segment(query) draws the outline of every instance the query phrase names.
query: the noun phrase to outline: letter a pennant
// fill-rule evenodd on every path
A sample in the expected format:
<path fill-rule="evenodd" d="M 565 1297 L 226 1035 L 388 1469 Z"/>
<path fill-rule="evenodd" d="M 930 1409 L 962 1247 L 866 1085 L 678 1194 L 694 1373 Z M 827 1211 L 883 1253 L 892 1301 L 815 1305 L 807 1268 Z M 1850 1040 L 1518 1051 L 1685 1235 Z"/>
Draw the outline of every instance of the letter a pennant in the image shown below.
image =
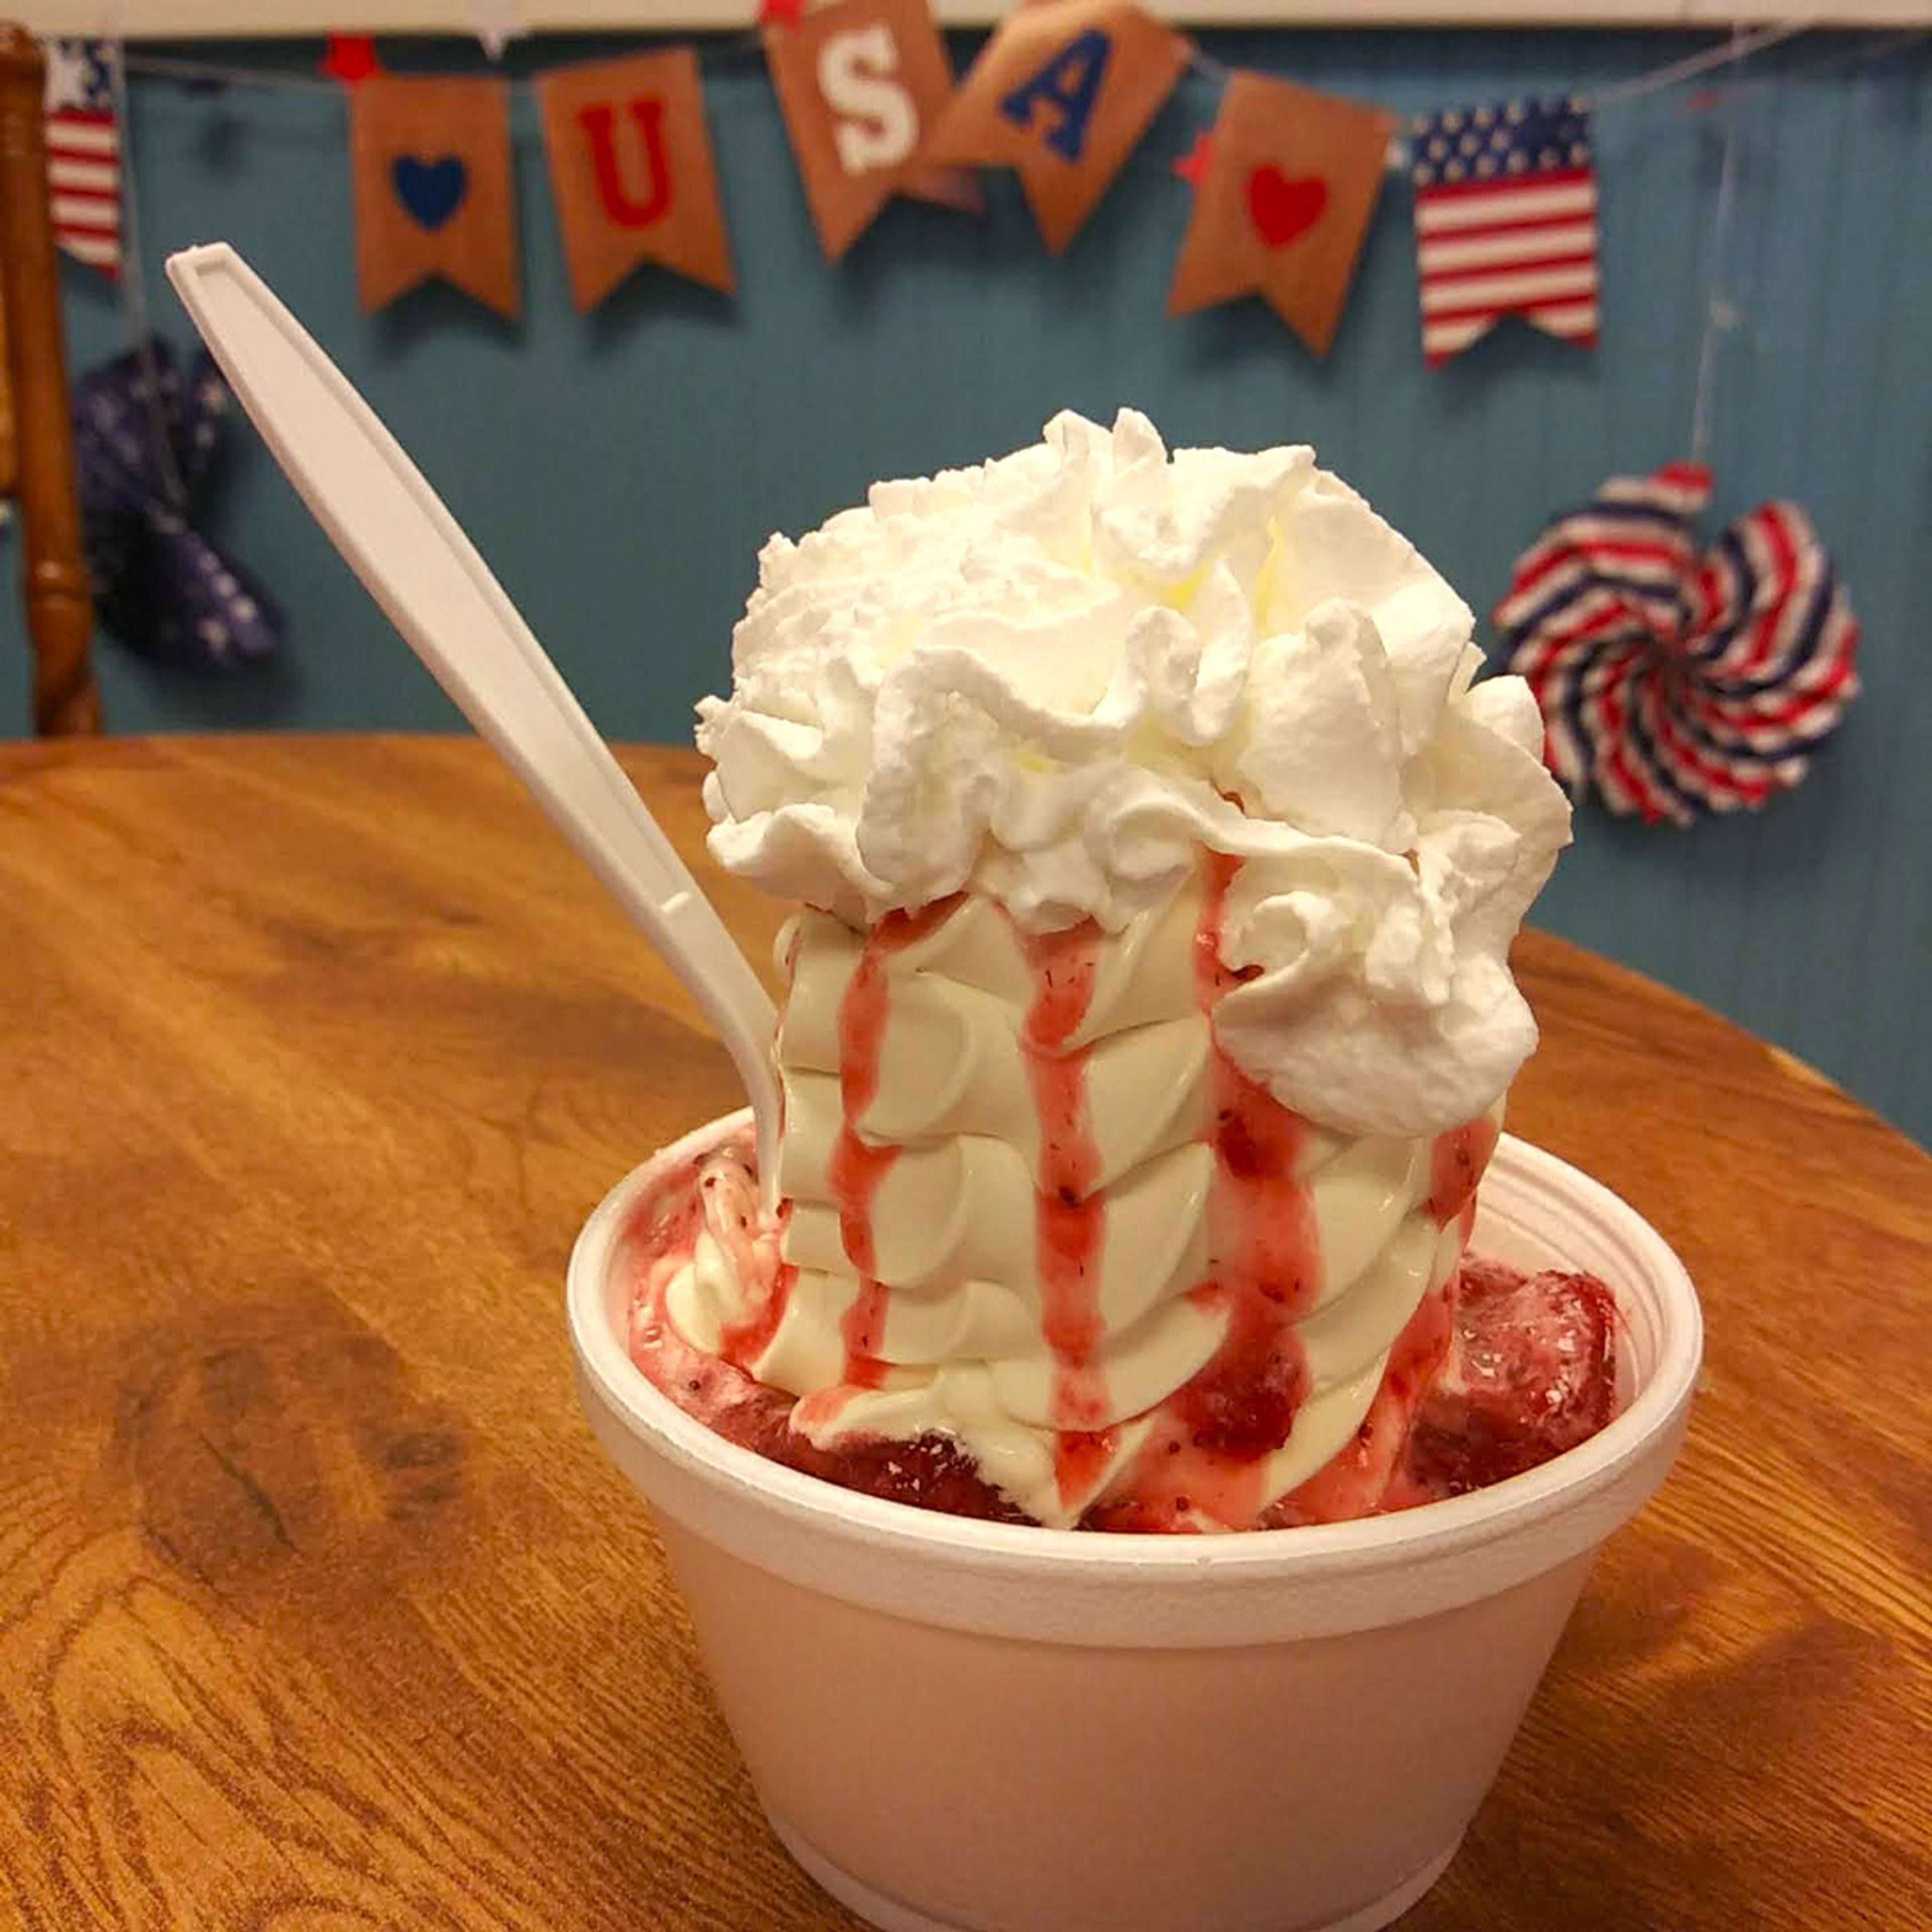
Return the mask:
<path fill-rule="evenodd" d="M 766 56 L 820 241 L 828 260 L 838 260 L 896 193 L 976 210 L 981 204 L 976 182 L 970 175 L 936 180 L 919 165 L 918 149 L 928 124 L 936 118 L 952 92 L 952 74 L 943 41 L 925 0 L 840 0 L 792 20 L 774 20 L 763 32 Z"/>
<path fill-rule="evenodd" d="M 536 80 L 550 173 L 574 301 L 580 312 L 592 310 L 640 264 L 648 260 L 729 294 L 734 282 L 695 56 L 688 46 L 657 54 L 556 69 Z"/>
<path fill-rule="evenodd" d="M 1078 231 L 1176 84 L 1188 60 L 1191 43 L 1125 0 L 1048 0 L 1021 8 L 1002 22 L 936 125 L 921 160 L 938 164 L 1012 166 L 1048 250 L 1059 254 Z"/>

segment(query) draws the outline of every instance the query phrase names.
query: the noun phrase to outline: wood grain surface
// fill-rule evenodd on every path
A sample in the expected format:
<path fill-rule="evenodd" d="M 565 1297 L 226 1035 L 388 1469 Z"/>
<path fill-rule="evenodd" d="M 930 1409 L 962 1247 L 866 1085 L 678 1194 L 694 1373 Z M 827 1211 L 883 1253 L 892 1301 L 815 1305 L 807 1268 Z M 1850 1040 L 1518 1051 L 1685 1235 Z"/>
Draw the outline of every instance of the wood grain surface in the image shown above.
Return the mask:
<path fill-rule="evenodd" d="M 36 1932 L 347 1932 L 350 1930 L 850 1928 L 769 1838 L 707 1692 L 644 1510 L 593 1445 L 572 1393 L 560 1281 L 577 1226 L 613 1180 L 662 1140 L 738 1101 L 728 1063 L 680 989 L 486 752 L 466 740 L 284 738 L 46 742 L 0 754 L 0 1925 Z M 1514 1102 L 1511 1125 L 1624 1193 L 1678 1246 L 1706 1298 L 1709 1368 L 1677 1474 L 1605 1555 L 1463 1855 L 1405 1924 L 1415 1930 L 1922 1927 L 1932 1891 L 1928 1292 L 1932 1286 L 1932 1161 L 1822 1080 L 1691 1004 L 1550 938 L 1528 938 L 1519 962 L 1546 1036 Z M 625 762 L 762 964 L 779 911 L 704 862 L 695 757 L 644 748 Z"/>

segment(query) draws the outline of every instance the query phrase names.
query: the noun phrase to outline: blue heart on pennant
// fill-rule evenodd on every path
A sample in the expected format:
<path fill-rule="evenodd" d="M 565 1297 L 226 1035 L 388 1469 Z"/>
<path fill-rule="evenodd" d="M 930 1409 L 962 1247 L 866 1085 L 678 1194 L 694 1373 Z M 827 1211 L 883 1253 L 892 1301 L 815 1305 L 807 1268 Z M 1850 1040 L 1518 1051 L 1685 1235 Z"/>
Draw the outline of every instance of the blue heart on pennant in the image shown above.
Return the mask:
<path fill-rule="evenodd" d="M 392 162 L 392 176 L 395 191 L 407 212 L 419 225 L 433 232 L 445 225 L 459 208 L 468 190 L 467 169 L 460 158 L 448 154 L 429 162 L 405 154 Z"/>

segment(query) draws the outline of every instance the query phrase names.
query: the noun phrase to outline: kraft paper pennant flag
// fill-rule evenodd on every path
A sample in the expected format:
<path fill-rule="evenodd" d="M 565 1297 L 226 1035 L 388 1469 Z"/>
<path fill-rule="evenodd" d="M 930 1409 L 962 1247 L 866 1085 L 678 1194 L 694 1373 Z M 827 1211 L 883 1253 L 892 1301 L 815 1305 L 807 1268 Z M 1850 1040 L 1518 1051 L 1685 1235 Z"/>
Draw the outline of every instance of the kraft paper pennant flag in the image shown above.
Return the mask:
<path fill-rule="evenodd" d="M 1202 166 L 1196 170 L 1196 206 L 1179 253 L 1168 299 L 1170 314 L 1185 314 L 1252 293 L 1260 294 L 1317 356 L 1328 353 L 1382 184 L 1394 120 L 1375 109 L 1252 73 L 1238 72 L 1229 80 Z"/>
<path fill-rule="evenodd" d="M 925 0 L 841 0 L 839 4 L 766 26 L 763 38 L 768 62 L 821 247 L 829 260 L 838 260 L 896 193 L 971 209 L 982 205 L 972 178 L 921 168 L 917 152 L 923 135 L 950 97 L 953 80 L 944 44 Z"/>
<path fill-rule="evenodd" d="M 1022 8 L 1002 22 L 935 127 L 922 158 L 938 164 L 1012 166 L 1049 250 L 1057 255 L 1072 241 L 1178 82 L 1190 56 L 1190 42 L 1124 0 L 1047 0 Z"/>
<path fill-rule="evenodd" d="M 361 306 L 372 313 L 434 276 L 440 276 L 506 316 L 514 320 L 520 309 L 516 235 L 512 202 L 507 85 L 500 79 L 407 80 L 377 75 L 362 80 L 350 91 L 350 139 Z"/>
<path fill-rule="evenodd" d="M 735 286 L 695 53 L 687 46 L 654 54 L 553 70 L 536 81 L 550 177 L 574 301 L 580 312 L 593 308 L 640 264 L 648 261 L 729 294 Z"/>

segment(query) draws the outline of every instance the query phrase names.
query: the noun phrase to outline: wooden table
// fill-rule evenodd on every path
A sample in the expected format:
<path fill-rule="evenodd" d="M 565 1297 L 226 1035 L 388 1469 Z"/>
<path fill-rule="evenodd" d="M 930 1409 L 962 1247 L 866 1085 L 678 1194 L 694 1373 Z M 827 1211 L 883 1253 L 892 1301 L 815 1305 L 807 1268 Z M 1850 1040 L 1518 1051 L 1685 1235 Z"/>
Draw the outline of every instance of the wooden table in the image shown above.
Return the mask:
<path fill-rule="evenodd" d="M 728 1064 L 680 991 L 487 753 L 468 741 L 278 739 L 16 746 L 0 750 L 0 975 L 8 1077 L 0 1084 L 0 1923 L 40 1931 L 331 1932 L 375 1928 L 785 1928 L 849 1927 L 770 1838 L 708 1695 L 644 1510 L 593 1445 L 572 1394 L 560 1285 L 574 1230 L 609 1184 L 656 1144 L 739 1100 Z M 1546 1040 L 1520 1086 L 1511 1124 L 1624 1192 L 1678 1245 L 1706 1297 L 1709 1369 L 1682 1464 L 1669 1486 L 1605 1556 L 1464 1853 L 1408 1925 L 1520 1931 L 1924 1926 L 1931 1910 L 1928 1471 L 1932 1462 L 1932 1161 L 1821 1079 L 1687 1002 L 1558 942 L 1532 936 L 1520 960 Z M 645 748 L 625 762 L 762 964 L 778 911 L 704 862 L 695 758 Z"/>

